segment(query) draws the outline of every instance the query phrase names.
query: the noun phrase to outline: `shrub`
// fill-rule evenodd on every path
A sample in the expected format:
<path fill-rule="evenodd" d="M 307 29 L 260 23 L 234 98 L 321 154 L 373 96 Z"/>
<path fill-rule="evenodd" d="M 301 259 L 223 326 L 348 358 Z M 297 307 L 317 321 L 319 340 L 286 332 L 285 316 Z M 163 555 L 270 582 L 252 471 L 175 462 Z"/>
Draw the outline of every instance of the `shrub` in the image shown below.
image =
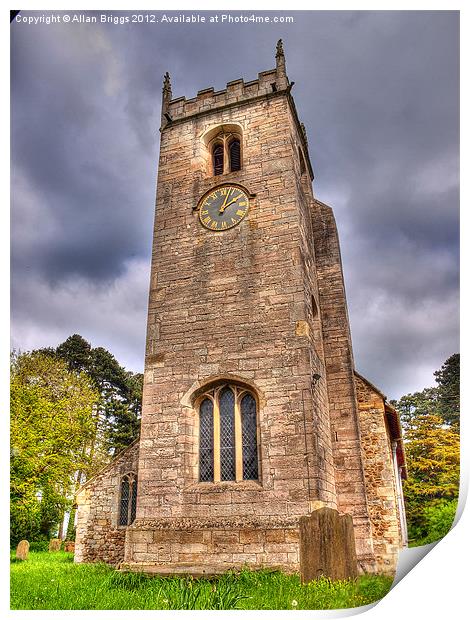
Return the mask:
<path fill-rule="evenodd" d="M 453 500 L 449 501 L 442 501 L 439 503 L 428 507 L 424 509 L 424 515 L 426 526 L 427 534 L 423 542 L 425 544 L 437 541 L 444 537 L 451 529 L 455 516 L 457 508 L 457 500 Z"/>
<path fill-rule="evenodd" d="M 30 543 L 30 548 L 29 548 L 31 552 L 41 552 L 48 551 L 48 549 L 49 541 L 45 539 L 41 540 L 37 540 Z"/>

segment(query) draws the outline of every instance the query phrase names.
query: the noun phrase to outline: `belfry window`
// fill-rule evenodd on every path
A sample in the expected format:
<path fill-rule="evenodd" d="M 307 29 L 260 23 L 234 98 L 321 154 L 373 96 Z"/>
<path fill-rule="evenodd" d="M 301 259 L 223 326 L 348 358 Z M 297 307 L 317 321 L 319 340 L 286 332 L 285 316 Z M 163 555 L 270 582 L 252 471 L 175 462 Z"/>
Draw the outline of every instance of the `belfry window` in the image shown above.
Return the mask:
<path fill-rule="evenodd" d="M 217 143 L 213 149 L 213 169 L 214 175 L 219 175 L 223 174 L 224 170 L 224 145 L 221 143 Z"/>
<path fill-rule="evenodd" d="M 223 385 L 212 389 L 199 398 L 199 482 L 237 481 L 246 480 L 258 480 L 259 475 L 258 458 L 257 402 L 253 394 L 243 387 L 232 385 Z"/>
<path fill-rule="evenodd" d="M 126 526 L 132 524 L 135 519 L 136 515 L 137 487 L 137 477 L 132 473 L 124 475 L 121 479 L 119 509 L 119 526 Z"/>
<path fill-rule="evenodd" d="M 210 175 L 215 176 L 224 175 L 242 170 L 243 157 L 242 148 L 242 134 L 241 129 L 236 125 L 229 124 L 216 127 L 209 131 L 207 135 L 203 138 L 210 158 Z"/>
<path fill-rule="evenodd" d="M 229 145 L 230 163 L 230 171 L 232 172 L 237 171 L 241 169 L 240 146 L 240 141 L 236 138 L 231 141 Z"/>

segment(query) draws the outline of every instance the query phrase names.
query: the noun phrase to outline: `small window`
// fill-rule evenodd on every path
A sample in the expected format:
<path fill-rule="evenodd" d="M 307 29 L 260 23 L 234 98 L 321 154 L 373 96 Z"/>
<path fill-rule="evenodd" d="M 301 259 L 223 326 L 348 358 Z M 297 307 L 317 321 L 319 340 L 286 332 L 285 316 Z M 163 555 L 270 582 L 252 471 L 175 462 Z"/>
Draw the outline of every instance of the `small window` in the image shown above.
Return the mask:
<path fill-rule="evenodd" d="M 240 146 L 240 141 L 237 139 L 235 139 L 230 142 L 229 148 L 230 160 L 230 172 L 238 171 L 241 169 Z"/>
<path fill-rule="evenodd" d="M 135 520 L 136 514 L 137 490 L 137 478 L 132 474 L 126 474 L 121 478 L 120 495 L 119 518 L 119 526 L 125 526 L 130 525 Z"/>
<path fill-rule="evenodd" d="M 219 143 L 214 146 L 213 151 L 213 165 L 214 175 L 222 175 L 224 171 L 224 145 Z"/>

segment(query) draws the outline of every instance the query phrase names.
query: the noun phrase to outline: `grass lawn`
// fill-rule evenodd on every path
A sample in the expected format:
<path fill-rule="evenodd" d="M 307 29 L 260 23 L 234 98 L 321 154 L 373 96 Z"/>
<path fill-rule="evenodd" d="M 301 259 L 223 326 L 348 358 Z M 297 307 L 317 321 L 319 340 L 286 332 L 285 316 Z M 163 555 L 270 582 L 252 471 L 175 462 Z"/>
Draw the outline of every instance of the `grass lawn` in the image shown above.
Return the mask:
<path fill-rule="evenodd" d="M 391 587 L 392 579 L 384 576 L 363 576 L 353 581 L 332 582 L 324 578 L 302 586 L 298 576 L 290 576 L 279 572 L 261 571 L 244 571 L 212 579 L 170 578 L 152 577 L 141 574 L 116 572 L 112 567 L 102 564 L 73 564 L 73 554 L 62 552 L 31 552 L 27 561 L 11 560 L 11 609 L 128 609 L 329 609 L 354 607 L 369 604 L 383 597 Z"/>

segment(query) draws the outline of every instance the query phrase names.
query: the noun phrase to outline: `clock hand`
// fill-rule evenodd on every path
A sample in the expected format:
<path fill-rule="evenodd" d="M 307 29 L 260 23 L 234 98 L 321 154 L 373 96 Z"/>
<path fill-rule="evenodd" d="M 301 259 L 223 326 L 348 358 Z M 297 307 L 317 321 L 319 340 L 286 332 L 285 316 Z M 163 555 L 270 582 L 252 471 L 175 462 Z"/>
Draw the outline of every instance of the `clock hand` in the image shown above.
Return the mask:
<path fill-rule="evenodd" d="M 224 210 L 233 203 L 237 201 L 242 195 L 243 194 L 239 194 L 239 195 L 223 206 L 223 210 Z M 222 210 L 221 208 L 221 212 L 223 212 Z"/>
<path fill-rule="evenodd" d="M 226 207 L 226 202 L 232 191 L 232 189 L 231 188 L 225 197 L 224 202 L 219 211 L 219 213 L 223 213 Z"/>

